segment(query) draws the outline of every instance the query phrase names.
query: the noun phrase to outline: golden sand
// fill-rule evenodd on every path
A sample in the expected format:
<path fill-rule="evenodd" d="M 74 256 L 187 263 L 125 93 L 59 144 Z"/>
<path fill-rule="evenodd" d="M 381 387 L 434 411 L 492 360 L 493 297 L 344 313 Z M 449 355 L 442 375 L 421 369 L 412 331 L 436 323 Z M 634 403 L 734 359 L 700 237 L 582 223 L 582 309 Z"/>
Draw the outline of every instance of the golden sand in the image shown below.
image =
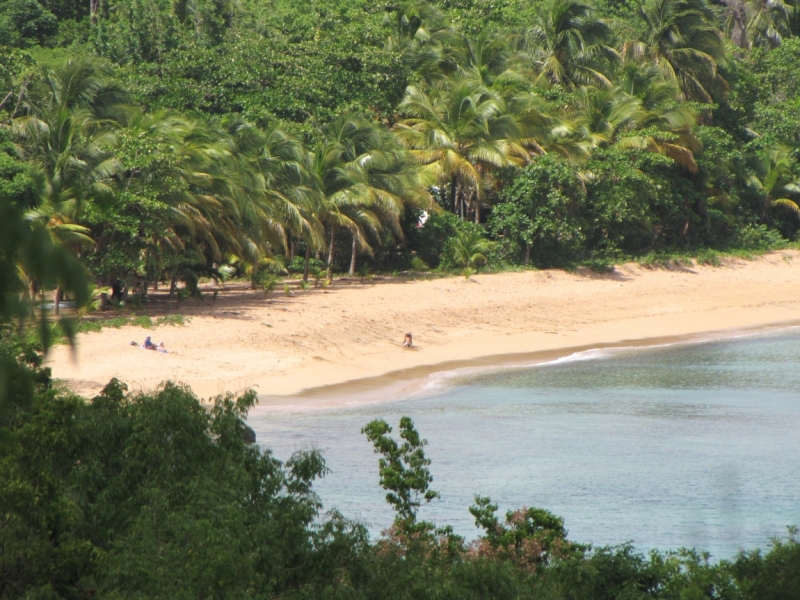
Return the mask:
<path fill-rule="evenodd" d="M 327 290 L 297 291 L 295 297 L 246 291 L 222 292 L 216 302 L 209 298 L 180 310 L 192 319 L 185 327 L 163 326 L 152 332 L 134 326 L 78 335 L 76 356 L 65 346 L 52 349 L 47 361 L 56 377 L 80 394 L 93 395 L 113 376 L 127 382 L 132 389 L 151 389 L 167 379 L 188 383 L 201 398 L 254 387 L 263 396 L 288 396 L 305 390 L 398 372 L 409 377 L 443 364 L 450 366 L 474 364 L 491 357 L 536 353 L 567 353 L 572 349 L 705 334 L 800 322 L 800 253 L 782 250 L 753 261 L 729 260 L 719 267 L 704 266 L 652 269 L 633 264 L 618 267 L 612 274 L 598 275 L 582 268 L 574 273 L 554 270 L 474 276 L 472 281 L 454 277 L 423 280 L 388 279 L 365 284 L 337 281 Z M 165 343 L 171 353 L 163 354 L 130 346 L 130 340 L 142 341 L 147 334 Z M 404 333 L 412 332 L 415 348 L 402 348 Z M 284 404 L 303 404 L 305 396 L 284 398 Z"/>

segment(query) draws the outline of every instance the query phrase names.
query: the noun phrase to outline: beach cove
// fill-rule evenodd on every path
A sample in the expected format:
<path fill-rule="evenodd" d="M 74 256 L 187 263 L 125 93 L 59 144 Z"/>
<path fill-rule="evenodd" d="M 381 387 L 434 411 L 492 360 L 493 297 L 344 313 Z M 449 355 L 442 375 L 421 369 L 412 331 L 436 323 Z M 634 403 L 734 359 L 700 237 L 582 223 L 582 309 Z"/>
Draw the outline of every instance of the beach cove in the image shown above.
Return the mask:
<path fill-rule="evenodd" d="M 76 351 L 64 345 L 51 350 L 47 360 L 55 378 L 76 392 L 92 396 L 113 376 L 127 383 L 132 390 L 151 390 L 167 379 L 186 383 L 202 398 L 254 388 L 268 405 L 300 407 L 317 405 L 325 386 L 337 386 L 336 402 L 346 403 L 346 382 L 386 383 L 386 375 L 397 384 L 436 371 L 500 361 L 512 363 L 516 357 L 539 354 L 544 358 L 569 354 L 580 349 L 653 342 L 658 340 L 729 335 L 734 331 L 800 323 L 800 254 L 795 251 L 778 251 L 754 260 L 726 259 L 721 266 L 696 265 L 653 268 L 632 264 L 618 266 L 613 273 L 597 274 L 583 268 L 575 272 L 552 270 L 477 275 L 470 281 L 456 277 L 421 280 L 389 279 L 365 284 L 336 281 L 329 290 L 315 289 L 289 297 L 275 291 L 267 299 L 262 292 L 239 291 L 235 296 L 183 306 L 179 310 L 191 320 L 183 327 L 164 327 L 152 332 L 154 341 L 164 340 L 171 353 L 150 353 L 130 346 L 130 341 L 145 336 L 144 330 L 132 326 L 78 335 Z M 402 348 L 404 333 L 413 332 L 415 349 Z"/>

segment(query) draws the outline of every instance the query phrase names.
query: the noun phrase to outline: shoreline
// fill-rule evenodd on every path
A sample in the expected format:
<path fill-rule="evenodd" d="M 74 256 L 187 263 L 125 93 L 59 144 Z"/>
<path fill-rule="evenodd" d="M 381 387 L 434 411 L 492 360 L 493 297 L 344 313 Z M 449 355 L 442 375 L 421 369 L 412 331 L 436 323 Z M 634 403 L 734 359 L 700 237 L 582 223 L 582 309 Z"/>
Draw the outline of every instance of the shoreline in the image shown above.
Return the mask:
<path fill-rule="evenodd" d="M 327 290 L 310 290 L 291 297 L 239 289 L 222 292 L 217 299 L 184 304 L 182 312 L 190 321 L 187 325 L 146 330 L 131 326 L 78 335 L 75 361 L 70 347 L 55 347 L 46 358 L 55 378 L 74 391 L 91 398 L 114 376 L 127 383 L 132 391 L 150 390 L 167 380 L 187 383 L 201 399 L 254 388 L 265 406 L 310 407 L 325 397 L 359 396 L 387 383 L 399 391 L 433 372 L 547 356 L 557 358 L 584 349 L 649 344 L 656 340 L 705 337 L 800 323 L 800 268 L 793 263 L 800 253 L 792 250 L 771 253 L 752 261 L 732 259 L 717 267 L 705 266 L 652 269 L 633 264 L 621 265 L 613 273 L 599 275 L 585 269 L 569 272 L 555 270 L 475 275 L 476 284 L 457 277 L 410 281 L 397 278 L 364 285 L 340 280 Z M 150 334 L 156 342 L 165 340 L 169 355 L 132 348 L 129 343 Z M 406 332 L 413 332 L 415 349 L 404 349 L 401 342 Z"/>
<path fill-rule="evenodd" d="M 743 328 L 703 332 L 693 334 L 624 340 L 605 344 L 563 348 L 559 349 L 483 356 L 459 361 L 451 361 L 388 372 L 384 374 L 306 389 L 287 395 L 259 395 L 258 403 L 250 412 L 279 412 L 284 413 L 349 408 L 428 397 L 447 390 L 449 386 L 430 385 L 434 376 L 441 380 L 459 380 L 509 369 L 522 369 L 548 366 L 568 361 L 572 356 L 576 360 L 599 360 L 618 351 L 654 350 L 660 348 L 708 343 L 780 333 L 800 327 L 800 320 Z M 580 358 L 576 356 L 596 351 L 603 356 Z"/>

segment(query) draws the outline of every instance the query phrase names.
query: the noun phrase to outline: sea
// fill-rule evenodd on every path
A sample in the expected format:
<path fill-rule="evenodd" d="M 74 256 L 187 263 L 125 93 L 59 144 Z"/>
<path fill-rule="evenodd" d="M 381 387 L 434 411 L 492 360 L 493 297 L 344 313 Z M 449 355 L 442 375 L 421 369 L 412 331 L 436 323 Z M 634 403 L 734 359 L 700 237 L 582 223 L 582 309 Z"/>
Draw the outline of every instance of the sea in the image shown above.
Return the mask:
<path fill-rule="evenodd" d="M 722 340 L 641 347 L 588 350 L 545 363 L 450 371 L 431 374 L 413 394 L 366 404 L 292 412 L 254 409 L 248 420 L 261 446 L 283 461 L 298 451 L 317 449 L 323 453 L 330 473 L 314 485 L 327 511 L 335 508 L 348 518 L 363 522 L 375 537 L 392 522 L 393 514 L 379 485 L 377 456 L 361 430 L 371 419 L 385 419 L 397 432 L 400 417 L 409 416 L 424 439 L 435 489 L 442 497 L 420 507 L 419 518 L 454 527 L 455 532 L 470 540 L 480 534 L 468 510 L 476 495 L 489 496 L 500 508 L 500 514 L 523 507 L 542 507 L 564 518 L 571 540 L 601 546 L 630 543 L 640 551 L 692 548 L 709 553 L 713 559 L 730 559 L 743 550 L 768 549 L 773 539 L 787 535 L 787 526 L 800 525 L 800 328 L 746 335 Z"/>

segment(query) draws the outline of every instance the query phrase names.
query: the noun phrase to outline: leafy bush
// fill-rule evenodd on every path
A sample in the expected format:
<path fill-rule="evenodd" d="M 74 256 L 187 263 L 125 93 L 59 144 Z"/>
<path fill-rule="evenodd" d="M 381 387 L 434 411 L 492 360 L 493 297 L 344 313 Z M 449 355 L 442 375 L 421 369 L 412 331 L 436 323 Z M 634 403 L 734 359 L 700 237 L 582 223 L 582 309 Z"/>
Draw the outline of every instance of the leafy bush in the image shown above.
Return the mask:
<path fill-rule="evenodd" d="M 747 225 L 739 230 L 734 246 L 738 248 L 750 250 L 764 251 L 782 248 L 787 244 L 786 240 L 781 236 L 779 232 L 762 224 L 760 225 Z"/>
<path fill-rule="evenodd" d="M 412 270 L 417 271 L 427 271 L 431 268 L 419 257 L 415 255 L 411 260 L 411 266 Z"/>
<path fill-rule="evenodd" d="M 447 243 L 465 223 L 457 216 L 448 212 L 440 212 L 431 215 L 419 231 L 416 242 L 416 250 L 419 258 L 426 264 L 434 268 L 439 267 L 444 258 L 444 250 Z"/>

